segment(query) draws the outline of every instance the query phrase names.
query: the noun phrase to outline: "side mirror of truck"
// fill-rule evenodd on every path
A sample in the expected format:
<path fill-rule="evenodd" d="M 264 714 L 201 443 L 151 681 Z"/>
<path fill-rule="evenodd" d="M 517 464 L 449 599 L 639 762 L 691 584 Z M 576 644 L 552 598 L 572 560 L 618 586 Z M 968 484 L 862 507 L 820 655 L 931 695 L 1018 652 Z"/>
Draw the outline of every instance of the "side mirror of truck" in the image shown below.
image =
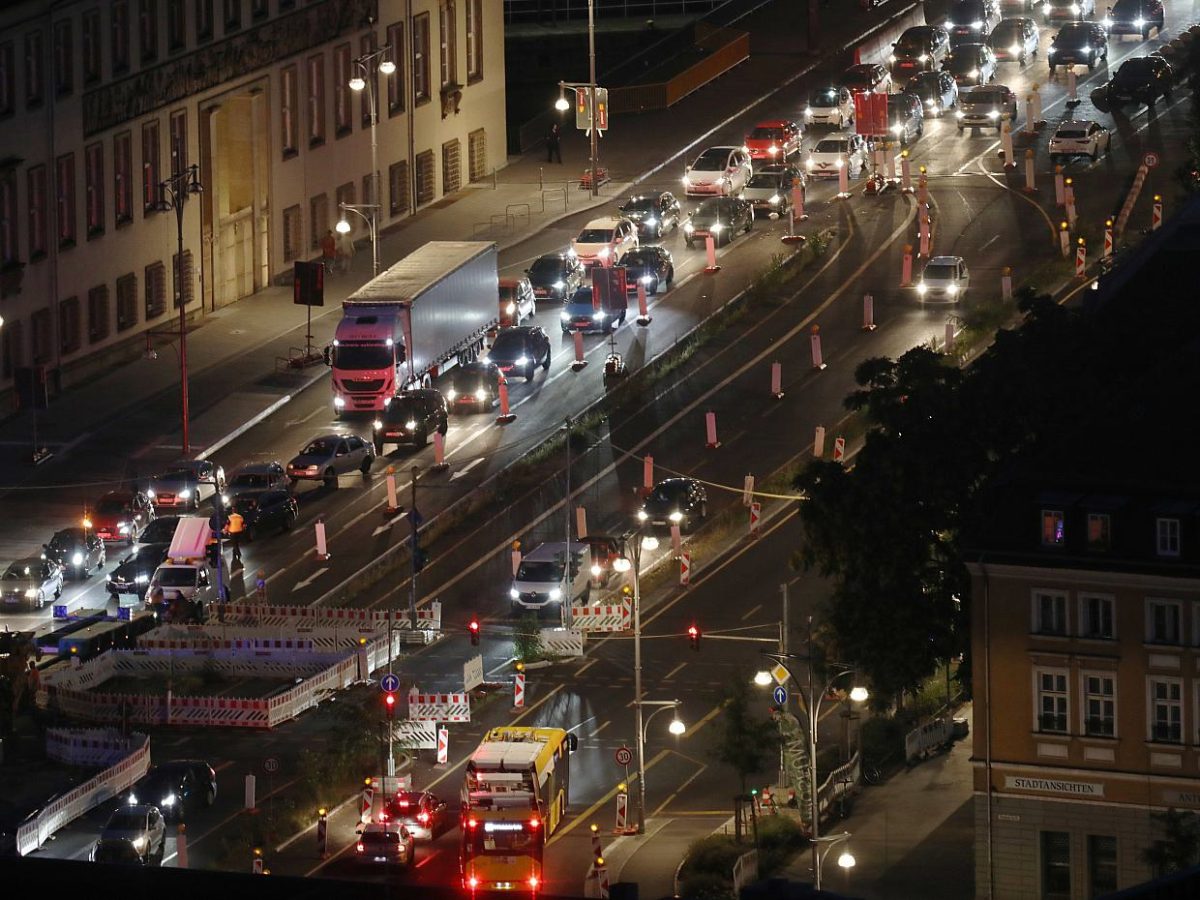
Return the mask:
<path fill-rule="evenodd" d="M 331 347 L 327 344 L 323 349 L 323 353 L 322 353 L 324 364 L 327 366 L 331 366 Z"/>

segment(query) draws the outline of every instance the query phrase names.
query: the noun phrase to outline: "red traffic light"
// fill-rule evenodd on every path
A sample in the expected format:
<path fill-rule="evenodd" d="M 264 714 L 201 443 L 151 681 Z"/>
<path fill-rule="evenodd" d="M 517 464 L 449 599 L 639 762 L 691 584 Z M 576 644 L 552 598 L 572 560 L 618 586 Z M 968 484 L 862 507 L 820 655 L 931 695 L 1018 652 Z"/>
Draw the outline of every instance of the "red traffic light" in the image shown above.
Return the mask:
<path fill-rule="evenodd" d="M 698 627 L 694 624 L 688 627 L 687 632 L 692 650 L 698 650 L 700 641 L 701 633 Z"/>
<path fill-rule="evenodd" d="M 394 710 L 396 701 L 395 694 L 391 692 L 387 692 L 385 695 L 385 705 L 388 718 L 391 719 L 394 715 Z"/>
<path fill-rule="evenodd" d="M 477 617 L 473 617 L 470 621 L 468 625 L 471 643 L 473 646 L 479 644 L 480 636 L 480 624 Z"/>

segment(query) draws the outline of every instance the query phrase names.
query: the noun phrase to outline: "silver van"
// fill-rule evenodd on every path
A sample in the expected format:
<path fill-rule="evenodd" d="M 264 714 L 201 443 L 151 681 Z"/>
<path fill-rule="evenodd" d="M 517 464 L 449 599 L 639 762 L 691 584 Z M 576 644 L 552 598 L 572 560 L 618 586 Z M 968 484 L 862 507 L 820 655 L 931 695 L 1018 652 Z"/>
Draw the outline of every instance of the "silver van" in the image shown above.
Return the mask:
<path fill-rule="evenodd" d="M 591 575 L 591 546 L 582 542 L 548 542 L 540 545 L 522 559 L 510 588 L 511 609 L 515 613 L 531 610 L 537 611 L 549 608 L 560 609 L 564 602 L 571 602 L 578 598 L 586 601 L 590 591 Z M 564 564 L 569 554 L 569 572 L 564 579 Z"/>

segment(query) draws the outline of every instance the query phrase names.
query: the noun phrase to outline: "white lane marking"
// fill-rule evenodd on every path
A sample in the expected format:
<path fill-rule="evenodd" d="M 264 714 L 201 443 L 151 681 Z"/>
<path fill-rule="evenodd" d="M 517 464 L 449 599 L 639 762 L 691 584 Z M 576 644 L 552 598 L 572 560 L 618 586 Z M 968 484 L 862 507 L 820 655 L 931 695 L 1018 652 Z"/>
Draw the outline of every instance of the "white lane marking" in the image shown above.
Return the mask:
<path fill-rule="evenodd" d="M 470 470 L 484 461 L 484 457 L 477 457 L 476 459 L 468 464 L 460 470 L 451 475 L 450 480 L 453 481 L 466 475 Z"/>
<path fill-rule="evenodd" d="M 322 567 L 306 579 L 296 583 L 294 587 L 296 589 L 300 589 L 307 586 L 312 583 L 322 575 L 329 571 L 329 567 Z"/>

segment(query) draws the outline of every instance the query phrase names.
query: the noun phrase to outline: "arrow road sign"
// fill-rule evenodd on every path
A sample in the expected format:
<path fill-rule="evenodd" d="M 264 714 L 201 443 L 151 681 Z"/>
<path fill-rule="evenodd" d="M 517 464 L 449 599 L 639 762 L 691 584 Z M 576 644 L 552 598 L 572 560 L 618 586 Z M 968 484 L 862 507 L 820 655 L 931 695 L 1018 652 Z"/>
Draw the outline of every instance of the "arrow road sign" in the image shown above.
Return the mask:
<path fill-rule="evenodd" d="M 264 771 L 269 775 L 277 773 L 280 767 L 280 764 L 278 759 L 274 757 L 268 757 L 264 760 L 263 767 Z"/>
<path fill-rule="evenodd" d="M 786 704 L 788 697 L 788 691 L 781 685 L 775 687 L 773 693 L 773 697 L 777 705 L 782 707 Z"/>
<path fill-rule="evenodd" d="M 399 684 L 399 676 L 393 673 L 387 673 L 382 676 L 380 680 L 381 689 L 385 692 L 392 693 L 398 690 Z"/>
<path fill-rule="evenodd" d="M 632 760 L 632 752 L 628 747 L 622 746 L 616 750 L 614 755 L 616 763 L 621 766 L 628 766 Z"/>

